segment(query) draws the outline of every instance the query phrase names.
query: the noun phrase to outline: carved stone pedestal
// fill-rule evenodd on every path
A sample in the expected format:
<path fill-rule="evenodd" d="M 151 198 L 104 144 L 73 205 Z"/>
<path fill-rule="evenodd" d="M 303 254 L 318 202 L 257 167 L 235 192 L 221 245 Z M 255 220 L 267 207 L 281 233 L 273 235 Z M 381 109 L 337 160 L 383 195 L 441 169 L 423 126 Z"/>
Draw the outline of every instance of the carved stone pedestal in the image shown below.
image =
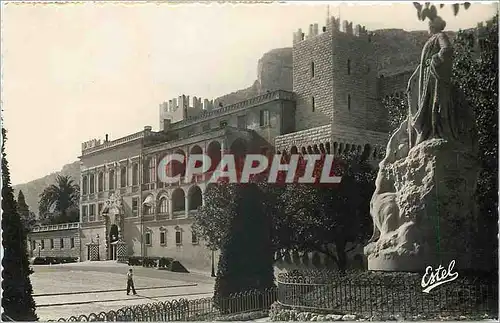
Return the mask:
<path fill-rule="evenodd" d="M 474 195 L 479 168 L 476 160 L 465 150 L 442 139 L 432 139 L 423 142 L 410 150 L 407 157 L 382 166 L 379 172 L 378 188 L 392 188 L 392 190 L 379 190 L 372 196 L 371 211 L 379 233 L 378 240 L 370 242 L 365 248 L 369 270 L 398 271 L 424 271 L 427 266 L 447 265 L 451 260 L 455 260 L 455 269 L 474 269 L 472 258 L 472 238 L 475 228 L 476 210 Z"/>

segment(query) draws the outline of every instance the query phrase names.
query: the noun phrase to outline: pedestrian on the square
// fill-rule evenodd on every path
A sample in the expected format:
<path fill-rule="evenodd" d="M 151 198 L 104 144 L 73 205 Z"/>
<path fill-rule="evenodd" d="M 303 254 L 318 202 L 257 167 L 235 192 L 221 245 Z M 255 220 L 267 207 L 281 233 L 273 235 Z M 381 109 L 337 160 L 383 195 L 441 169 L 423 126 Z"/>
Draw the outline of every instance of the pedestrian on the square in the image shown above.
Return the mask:
<path fill-rule="evenodd" d="M 131 288 L 133 293 L 135 295 L 137 295 L 136 291 L 135 290 L 133 279 L 133 271 L 130 267 L 128 274 L 127 272 L 127 295 L 129 295 L 130 291 Z"/>

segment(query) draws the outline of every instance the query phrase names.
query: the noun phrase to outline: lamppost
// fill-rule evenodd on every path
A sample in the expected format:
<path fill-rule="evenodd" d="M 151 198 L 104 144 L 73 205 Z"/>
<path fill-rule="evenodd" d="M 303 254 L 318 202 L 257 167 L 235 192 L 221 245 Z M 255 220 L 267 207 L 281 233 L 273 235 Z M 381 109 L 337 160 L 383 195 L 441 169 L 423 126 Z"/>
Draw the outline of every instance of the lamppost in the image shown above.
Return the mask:
<path fill-rule="evenodd" d="M 211 277 L 216 277 L 215 273 L 214 260 L 214 249 L 212 249 L 211 262 Z"/>
<path fill-rule="evenodd" d="M 96 234 L 96 240 L 98 248 L 97 253 L 97 260 L 100 261 L 100 249 L 99 238 L 99 234 Z"/>

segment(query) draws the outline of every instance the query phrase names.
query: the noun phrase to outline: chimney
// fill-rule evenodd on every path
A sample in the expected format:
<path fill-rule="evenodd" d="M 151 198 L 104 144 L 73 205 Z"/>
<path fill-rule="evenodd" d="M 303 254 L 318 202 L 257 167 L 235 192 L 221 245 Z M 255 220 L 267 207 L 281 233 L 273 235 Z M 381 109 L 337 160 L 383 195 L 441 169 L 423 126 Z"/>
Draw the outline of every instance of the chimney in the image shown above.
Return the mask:
<path fill-rule="evenodd" d="M 164 119 L 163 122 L 163 132 L 167 132 L 169 130 L 171 122 L 171 119 Z"/>
<path fill-rule="evenodd" d="M 107 139 L 109 138 L 107 133 L 105 136 L 105 142 L 106 142 L 110 141 Z"/>

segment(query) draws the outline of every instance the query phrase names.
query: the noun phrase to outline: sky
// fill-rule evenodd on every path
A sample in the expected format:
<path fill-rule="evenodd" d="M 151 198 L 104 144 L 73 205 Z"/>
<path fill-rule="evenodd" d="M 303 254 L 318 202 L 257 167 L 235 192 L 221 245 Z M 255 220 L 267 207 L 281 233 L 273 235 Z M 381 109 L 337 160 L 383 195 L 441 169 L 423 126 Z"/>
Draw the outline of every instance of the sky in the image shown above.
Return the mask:
<path fill-rule="evenodd" d="M 2 1 L 2 116 L 8 135 L 6 150 L 13 184 L 21 184 L 60 170 L 63 165 L 77 160 L 81 152 L 81 143 L 94 138 L 103 139 L 107 133 L 111 140 L 142 130 L 148 124 L 158 131 L 159 123 L 159 104 L 182 94 L 211 99 L 251 85 L 257 79 L 257 61 L 266 52 L 274 48 L 292 47 L 293 32 L 300 28 L 307 30 L 310 23 L 325 24 L 328 2 L 268 4 L 186 4 L 178 5 L 116 2 L 73 4 L 25 4 Z M 407 30 L 425 30 L 428 23 L 417 20 L 415 9 L 411 2 L 376 4 L 372 3 L 356 4 L 330 3 L 329 14 L 367 26 L 368 30 L 387 28 L 399 28 Z M 447 31 L 473 27 L 479 22 L 491 18 L 498 10 L 495 4 L 475 3 L 455 18 L 449 5 L 438 11 L 447 22 Z"/>

